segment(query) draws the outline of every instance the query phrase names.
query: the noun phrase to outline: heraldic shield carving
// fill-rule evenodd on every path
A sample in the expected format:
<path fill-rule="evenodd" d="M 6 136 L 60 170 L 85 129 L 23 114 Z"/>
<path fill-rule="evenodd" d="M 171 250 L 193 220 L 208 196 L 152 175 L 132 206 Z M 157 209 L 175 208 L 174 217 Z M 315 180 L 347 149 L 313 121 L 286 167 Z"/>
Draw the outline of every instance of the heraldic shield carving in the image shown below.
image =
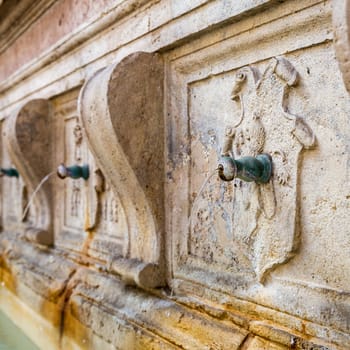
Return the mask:
<path fill-rule="evenodd" d="M 247 182 L 235 177 L 233 182 L 209 185 L 207 190 L 202 192 L 200 202 L 194 212 L 191 228 L 190 250 L 192 255 L 201 257 L 208 263 L 220 262 L 216 255 L 226 255 L 225 262 L 231 261 L 229 270 L 236 276 L 240 275 L 245 280 L 254 280 L 263 283 L 268 273 L 294 256 L 298 247 L 300 238 L 298 203 L 298 181 L 301 163 L 301 151 L 315 146 L 315 135 L 302 116 L 293 114 L 289 108 L 291 91 L 298 86 L 300 75 L 286 58 L 279 57 L 271 59 L 263 73 L 251 66 L 244 67 L 235 72 L 231 99 L 239 105 L 240 116 L 236 124 L 228 125 L 222 139 L 222 155 L 237 159 L 248 156 L 255 157 L 261 154 L 268 154 L 272 159 L 273 170 L 271 179 L 267 183 Z M 219 235 L 225 236 L 226 244 L 221 244 L 221 248 L 215 247 Z M 204 230 L 207 238 L 203 239 Z M 212 194 L 218 192 L 217 196 Z"/>

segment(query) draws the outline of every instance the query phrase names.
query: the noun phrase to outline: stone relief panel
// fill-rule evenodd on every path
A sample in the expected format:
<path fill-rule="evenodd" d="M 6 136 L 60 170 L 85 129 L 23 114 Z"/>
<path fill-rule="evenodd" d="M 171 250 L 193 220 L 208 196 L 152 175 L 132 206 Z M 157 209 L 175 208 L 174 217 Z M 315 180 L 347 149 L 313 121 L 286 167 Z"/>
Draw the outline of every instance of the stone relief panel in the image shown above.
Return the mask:
<path fill-rule="evenodd" d="M 77 230 L 81 230 L 84 226 L 84 208 L 85 204 L 84 191 L 84 182 L 79 179 L 68 179 L 71 181 L 64 181 L 65 190 L 64 191 L 64 211 L 65 209 L 64 218 L 64 226 L 67 228 L 71 228 Z M 71 115 L 64 119 L 64 138 L 65 142 L 63 163 L 67 165 L 71 165 L 76 164 L 81 165 L 87 162 L 88 155 L 86 146 L 83 142 L 81 127 L 79 123 L 77 115 Z"/>
<path fill-rule="evenodd" d="M 248 66 L 236 71 L 233 76 L 231 99 L 238 104 L 239 118 L 233 117 L 231 123 L 226 128 L 223 143 L 222 153 L 237 158 L 244 156 L 256 156 L 263 153 L 269 154 L 273 159 L 274 176 L 268 184 L 259 184 L 236 179 L 232 185 L 226 186 L 214 181 L 209 182 L 207 187 L 200 195 L 198 207 L 192 209 L 192 225 L 189 238 L 190 255 L 201 257 L 206 262 L 225 263 L 232 272 L 255 275 L 258 281 L 263 282 L 266 274 L 277 265 L 284 263 L 292 257 L 298 245 L 299 230 L 298 223 L 298 201 L 297 197 L 299 156 L 302 149 L 312 147 L 315 143 L 314 135 L 302 116 L 293 115 L 289 111 L 288 100 L 289 90 L 298 84 L 298 73 L 286 58 L 279 57 L 272 60 L 262 73 L 256 68 Z M 215 123 L 220 123 L 220 116 L 216 116 L 209 122 L 213 128 L 208 132 L 209 140 L 201 139 L 202 120 L 200 99 L 207 97 L 205 91 L 207 83 L 191 83 L 190 97 L 195 99 L 190 105 L 189 111 L 191 139 L 191 154 L 197 155 L 195 162 L 191 164 L 191 185 L 197 183 L 196 179 L 202 172 L 200 156 L 201 148 L 210 141 L 210 136 L 216 128 Z M 196 193 L 196 186 L 190 186 L 191 193 Z"/>
<path fill-rule="evenodd" d="M 302 163 L 301 153 L 315 146 L 316 142 L 315 135 L 302 114 L 293 114 L 294 107 L 289 95 L 295 95 L 302 78 L 290 61 L 283 57 L 276 57 L 255 65 L 250 65 L 203 78 L 197 75 L 197 80 L 189 75 L 186 88 L 176 94 L 176 99 L 185 100 L 186 113 L 177 100 L 171 107 L 175 114 L 185 112 L 188 117 L 188 146 L 183 146 L 190 156 L 175 160 L 173 164 L 177 178 L 188 197 L 188 207 L 182 202 L 183 209 L 173 208 L 175 215 L 181 212 L 188 220 L 181 218 L 174 222 L 182 221 L 183 234 L 178 242 L 174 244 L 175 272 L 188 279 L 192 270 L 194 279 L 211 281 L 230 288 L 239 288 L 264 282 L 271 271 L 290 260 L 296 253 L 300 243 L 299 210 L 299 176 Z M 221 154 L 237 159 L 247 156 L 253 157 L 264 153 L 272 157 L 273 173 L 271 180 L 266 185 L 236 179 L 231 182 L 223 182 L 218 177 L 218 160 Z M 183 177 L 188 170 L 188 179 Z M 184 175 L 178 176 L 177 170 Z"/>
<path fill-rule="evenodd" d="M 61 210 L 61 214 L 57 229 L 58 235 L 57 242 L 61 247 L 107 261 L 113 255 L 122 253 L 125 230 L 125 222 L 123 210 L 118 199 L 113 194 L 101 171 L 95 164 L 94 158 L 89 150 L 83 133 L 82 126 L 77 110 L 77 91 L 69 97 L 63 98 L 57 102 L 56 113 L 59 135 L 56 139 L 62 142 L 57 145 L 56 156 L 56 164 L 63 164 L 68 167 L 74 165 L 82 166 L 89 165 L 89 178 L 85 180 L 81 178 L 76 179 L 68 177 L 62 180 L 57 180 L 58 192 L 57 210 Z"/>
<path fill-rule="evenodd" d="M 55 174 L 55 213 L 55 242 L 58 247 L 78 252 L 82 251 L 86 235 L 84 231 L 84 223 L 85 199 L 86 183 L 80 179 L 70 179 L 60 180 Z M 54 107 L 55 129 L 56 134 L 55 137 L 56 142 L 55 147 L 55 163 L 53 170 L 60 164 L 64 164 L 68 166 L 75 164 L 80 165 L 88 160 L 88 152 L 82 138 L 79 134 L 79 122 L 76 107 L 77 91 L 74 91 L 53 101 Z"/>
<path fill-rule="evenodd" d="M 349 313 L 349 238 L 346 221 L 349 204 L 348 133 L 349 100 L 341 80 L 332 40 L 331 7 L 329 2 L 316 16 L 315 7 L 289 20 L 285 17 L 256 27 L 257 17 L 241 25 L 232 24 L 231 29 L 217 31 L 167 53 L 167 166 L 167 231 L 172 244 L 169 248 L 170 284 L 175 294 L 190 295 L 222 305 L 234 304 L 236 299 L 252 302 L 251 310 L 262 305 L 338 329 L 347 337 L 349 333 L 348 317 Z M 252 156 L 258 152 L 268 153 L 273 159 L 273 181 L 265 185 L 237 180 L 225 183 L 218 179 L 218 161 L 223 154 L 239 159 L 245 156 Z M 347 11 L 340 10 L 339 14 L 345 18 Z"/>
<path fill-rule="evenodd" d="M 121 256 L 123 253 L 124 242 L 128 231 L 125 213 L 123 207 L 119 198 L 112 193 L 111 186 L 104 180 L 100 191 L 98 195 L 98 223 L 96 227 L 96 234 L 89 247 L 89 254 L 95 256 L 99 257 L 103 256 L 108 262 L 115 256 Z"/>

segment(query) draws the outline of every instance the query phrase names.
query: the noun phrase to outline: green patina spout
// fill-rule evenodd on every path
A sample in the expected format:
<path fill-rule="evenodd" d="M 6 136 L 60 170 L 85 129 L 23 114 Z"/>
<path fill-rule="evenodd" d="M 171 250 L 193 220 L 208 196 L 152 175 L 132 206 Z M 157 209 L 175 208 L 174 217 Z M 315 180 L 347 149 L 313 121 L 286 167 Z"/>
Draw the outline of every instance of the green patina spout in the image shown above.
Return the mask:
<path fill-rule="evenodd" d="M 82 179 L 87 180 L 89 177 L 89 166 L 85 164 L 84 166 L 75 165 L 67 167 L 63 164 L 62 164 L 58 166 L 57 171 L 57 175 L 62 179 L 69 177 L 75 179 L 84 178 Z"/>
<path fill-rule="evenodd" d="M 272 162 L 271 157 L 267 154 L 261 154 L 255 157 L 248 156 L 237 159 L 226 155 L 221 157 L 218 167 L 219 176 L 222 180 L 227 181 L 231 181 L 236 178 L 238 178 L 244 181 L 249 182 L 266 183 L 270 180 L 272 172 Z"/>
<path fill-rule="evenodd" d="M 14 168 L 0 168 L 0 176 L 17 177 L 18 179 L 19 175 L 18 171 Z"/>

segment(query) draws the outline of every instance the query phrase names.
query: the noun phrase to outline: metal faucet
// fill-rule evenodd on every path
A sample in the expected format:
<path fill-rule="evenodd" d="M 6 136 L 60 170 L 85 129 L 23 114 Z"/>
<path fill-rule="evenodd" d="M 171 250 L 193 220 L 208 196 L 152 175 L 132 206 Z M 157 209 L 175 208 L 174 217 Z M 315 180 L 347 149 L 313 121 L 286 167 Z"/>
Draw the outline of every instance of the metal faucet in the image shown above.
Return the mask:
<path fill-rule="evenodd" d="M 19 175 L 18 171 L 14 168 L 0 168 L 0 176 L 17 177 L 18 179 Z"/>
<path fill-rule="evenodd" d="M 236 178 L 240 179 L 247 182 L 267 183 L 270 179 L 272 174 L 272 160 L 269 154 L 261 154 L 254 157 L 250 156 L 246 156 L 239 159 L 234 159 L 233 157 L 226 155 L 221 156 L 218 167 L 218 173 L 220 178 L 224 181 L 231 181 Z"/>
<path fill-rule="evenodd" d="M 67 177 L 69 177 L 73 179 L 77 179 L 82 178 L 86 181 L 89 177 L 89 166 L 85 164 L 84 166 L 75 165 L 67 167 L 63 164 L 60 164 L 57 169 L 57 174 L 59 178 L 64 179 Z"/>

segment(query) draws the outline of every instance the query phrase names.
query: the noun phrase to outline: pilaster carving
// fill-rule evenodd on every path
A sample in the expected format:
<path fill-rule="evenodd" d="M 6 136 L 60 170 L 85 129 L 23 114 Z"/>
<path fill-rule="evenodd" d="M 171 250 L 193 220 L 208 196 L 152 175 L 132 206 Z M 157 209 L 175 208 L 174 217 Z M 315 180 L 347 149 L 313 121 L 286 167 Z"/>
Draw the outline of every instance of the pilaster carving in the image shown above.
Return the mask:
<path fill-rule="evenodd" d="M 81 92 L 79 102 L 81 120 L 89 147 L 96 161 L 113 193 L 116 198 L 105 198 L 102 207 L 102 218 L 110 218 L 113 222 L 120 220 L 120 216 L 125 216 L 127 227 L 124 233 L 123 256 L 112 257 L 110 263 L 111 269 L 137 284 L 152 287 L 163 284 L 162 267 L 164 222 L 163 167 L 164 122 L 163 117 L 163 63 L 156 54 L 136 53 L 127 57 L 117 64 L 98 71 L 84 86 Z"/>

